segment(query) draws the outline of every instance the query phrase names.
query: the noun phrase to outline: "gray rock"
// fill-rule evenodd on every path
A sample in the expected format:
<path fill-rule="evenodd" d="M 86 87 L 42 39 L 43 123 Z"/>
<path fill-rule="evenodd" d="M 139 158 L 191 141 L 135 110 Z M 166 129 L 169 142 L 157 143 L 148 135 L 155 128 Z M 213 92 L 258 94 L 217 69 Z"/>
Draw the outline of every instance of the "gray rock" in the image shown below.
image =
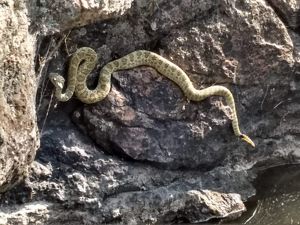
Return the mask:
<path fill-rule="evenodd" d="M 196 223 L 206 221 L 213 218 L 223 218 L 225 217 L 233 219 L 238 217 L 245 209 L 244 205 L 241 202 L 240 196 L 236 194 L 221 194 L 221 193 L 204 190 L 200 191 L 192 190 L 185 192 L 175 190 L 171 190 L 167 188 L 160 188 L 154 191 L 132 194 L 123 194 L 109 200 L 103 210 L 103 215 L 107 218 L 105 222 L 112 222 L 122 218 L 122 221 L 127 224 L 140 224 L 141 222 L 150 224 L 157 223 L 168 223 L 181 220 L 183 221 L 187 220 L 192 223 Z M 138 220 L 136 215 L 140 215 Z"/>
<path fill-rule="evenodd" d="M 274 10 L 280 19 L 286 24 L 288 29 L 297 30 L 295 31 L 299 32 L 300 22 L 300 13 L 299 15 L 300 7 L 300 2 L 296 0 L 288 1 L 285 0 L 281 1 L 272 0 L 268 0 L 267 2 Z"/>
<path fill-rule="evenodd" d="M 28 4 L 28 8 L 31 13 L 32 22 L 31 25 L 31 31 L 37 31 L 45 35 L 53 34 L 58 32 L 62 32 L 71 28 L 85 25 L 93 21 L 100 20 L 115 18 L 124 14 L 129 10 L 132 4 L 133 0 L 117 0 L 109 1 L 97 0 L 93 1 L 89 0 L 77 1 L 61 1 L 57 0 L 53 1 L 42 0 L 37 2 L 29 1 Z"/>
<path fill-rule="evenodd" d="M 46 224 L 144 224 L 189 222 L 196 223 L 216 219 L 233 219 L 241 215 L 245 208 L 243 203 L 256 193 L 251 183 L 257 174 L 250 170 L 253 166 L 268 167 L 279 164 L 299 162 L 299 53 L 299 36 L 295 29 L 288 32 L 287 24 L 273 7 L 261 1 L 171 1 L 161 0 L 157 1 L 117 1 L 105 12 L 108 1 L 85 2 L 78 6 L 75 2 L 64 3 L 40 1 L 39 5 L 28 4 L 28 16 L 32 21 L 31 30 L 43 34 L 73 30 L 59 41 L 54 36 L 38 39 L 39 58 L 43 59 L 36 67 L 41 77 L 37 101 L 38 119 L 41 131 L 41 146 L 28 178 L 18 186 L 0 196 L 0 223 L 13 224 L 25 224 L 30 221 Z M 49 71 L 64 73 L 68 63 L 68 56 L 81 46 L 89 46 L 97 50 L 100 60 L 88 83 L 93 88 L 101 67 L 110 61 L 137 49 L 146 49 L 156 52 L 175 63 L 188 73 L 195 86 L 200 89 L 215 84 L 224 85 L 231 89 L 235 97 L 242 130 L 254 139 L 258 147 L 254 150 L 234 137 L 230 124 L 230 111 L 221 97 L 212 97 L 200 103 L 187 102 L 181 91 L 175 84 L 159 75 L 153 68 L 144 67 L 114 73 L 111 93 L 104 101 L 91 105 L 83 105 L 74 98 L 66 103 L 57 103 L 51 94 L 52 86 L 47 86 L 46 75 Z M 21 115 L 26 119 L 14 120 L 11 135 L 7 136 L 8 125 L 0 131 L 1 154 L 16 153 L 29 164 L 33 157 L 26 157 L 30 151 L 34 155 L 37 146 L 32 98 L 34 92 L 34 82 L 29 73 L 28 81 L 23 81 L 31 94 L 14 91 L 21 89 L 4 88 L 0 95 L 5 110 L 0 110 L 0 125 L 7 120 L 1 114 L 14 118 L 15 109 L 32 109 Z M 31 101 L 21 101 L 23 108 L 10 96 L 15 92 L 28 97 Z M 13 166 L 12 171 L 24 171 L 25 166 Z M 10 185 L 14 182 L 6 174 L 3 181 Z M 11 161 L 3 159 L 2 167 L 12 165 Z M 2 151 L 8 142 L 12 148 L 8 151 Z M 12 74 L 24 74 L 23 70 L 13 70 Z M 18 180 L 23 177 L 18 172 L 13 174 Z M 28 37 L 28 24 L 22 29 Z M 293 8 L 287 1 L 285 10 Z M 30 71 L 31 67 L 22 66 L 25 71 Z M 30 124 L 29 129 L 23 129 L 24 124 Z M 10 76 L 5 82 L 14 81 Z M 24 45 L 29 48 L 33 49 L 32 45 Z M 21 12 L 27 11 L 23 6 Z"/>
<path fill-rule="evenodd" d="M 121 72 L 114 77 L 118 83 L 112 88 L 109 96 L 102 102 L 96 105 L 86 106 L 81 110 L 77 110 L 74 114 L 73 118 L 85 131 L 93 140 L 109 152 L 136 160 L 145 161 L 170 168 L 198 168 L 202 170 L 206 170 L 220 164 L 228 151 L 228 142 L 234 142 L 236 146 L 239 142 L 233 134 L 229 123 L 224 128 L 224 124 L 228 122 L 225 115 L 218 112 L 218 108 L 213 108 L 211 104 L 207 101 L 200 103 L 188 103 L 177 86 L 166 79 L 161 79 L 161 75 L 157 74 L 154 70 L 149 71 L 145 68 L 126 72 Z M 219 101 L 219 107 L 226 109 Z M 218 99 L 217 97 L 210 99 L 212 101 Z M 216 116 L 220 118 L 212 118 Z"/>
<path fill-rule="evenodd" d="M 34 58 L 34 37 L 28 33 L 29 22 L 26 17 L 26 7 L 23 1 L 18 2 L 10 0 L 1 1 L 0 8 L 0 19 L 1 23 L 0 30 L 0 37 L 1 41 L 0 46 L 0 172 L 0 192 L 4 192 L 26 176 L 31 164 L 34 159 L 39 142 L 36 120 L 35 103 L 35 97 L 37 82 L 36 76 L 33 70 Z"/>
<path fill-rule="evenodd" d="M 60 110 L 60 117 L 54 113 L 48 117 L 49 121 L 45 126 L 46 131 L 42 136 L 43 147 L 38 153 L 37 157 L 38 161 L 33 164 L 30 177 L 17 187 L 1 196 L 1 216 L 9 224 L 13 224 L 16 218 L 20 221 L 27 219 L 34 221 L 38 218 L 43 218 L 44 223 L 65 224 L 76 223 L 100 224 L 109 223 L 123 224 L 191 221 L 189 222 L 205 221 L 211 218 L 236 218 L 245 210 L 243 201 L 254 194 L 254 190 L 249 181 L 250 178 L 246 171 L 236 171 L 223 167 L 219 167 L 207 172 L 202 172 L 198 170 L 175 170 L 161 169 L 145 163 L 123 161 L 117 158 L 100 152 L 85 135 L 81 134 L 75 126 L 68 122 L 67 116 Z M 38 207 L 31 207 L 29 213 L 27 209 L 33 204 Z M 23 207 L 16 207 L 15 204 L 22 204 Z"/>

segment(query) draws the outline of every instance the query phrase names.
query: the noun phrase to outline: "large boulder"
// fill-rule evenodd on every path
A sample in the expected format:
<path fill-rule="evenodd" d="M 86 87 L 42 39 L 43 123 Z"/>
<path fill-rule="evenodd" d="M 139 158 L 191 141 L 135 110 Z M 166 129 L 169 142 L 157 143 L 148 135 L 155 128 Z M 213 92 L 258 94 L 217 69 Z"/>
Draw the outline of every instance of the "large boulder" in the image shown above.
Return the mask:
<path fill-rule="evenodd" d="M 270 1 L 212 1 L 208 0 L 198 1 L 137 1 L 88 1 L 61 3 L 50 1 L 41 1 L 39 5 L 28 4 L 29 17 L 33 20 L 30 28 L 39 34 L 61 33 L 61 35 L 47 36 L 38 39 L 39 54 L 45 65 L 41 70 L 42 63 L 35 65 L 42 76 L 38 100 L 38 117 L 41 130 L 41 146 L 29 176 L 23 183 L 1 196 L 2 211 L 0 216 L 6 224 L 13 224 L 17 221 L 24 225 L 28 221 L 41 221 L 46 224 L 143 224 L 191 222 L 196 223 L 214 219 L 235 219 L 245 210 L 244 202 L 256 193 L 251 183 L 257 174 L 250 170 L 253 166 L 269 167 L 278 164 L 299 162 L 299 74 L 299 38 L 297 21 L 286 22 L 282 16 L 291 10 L 295 14 L 293 2 L 281 1 L 284 6 L 281 11 Z M 202 102 L 188 102 L 177 85 L 162 76 L 153 68 L 141 67 L 126 71 L 119 71 L 113 74 L 111 91 L 106 99 L 92 105 L 84 105 L 74 97 L 67 103 L 57 102 L 52 94 L 53 86 L 47 85 L 47 76 L 51 71 L 66 74 L 70 55 L 83 45 L 95 49 L 100 59 L 88 82 L 91 88 L 95 87 L 101 67 L 111 61 L 137 49 L 145 49 L 153 51 L 172 61 L 186 71 L 194 84 L 199 89 L 216 84 L 228 87 L 235 97 L 241 129 L 253 139 L 257 146 L 254 150 L 235 137 L 230 124 L 230 110 L 221 97 L 212 97 Z M 109 11 L 104 10 L 108 2 L 112 4 Z M 5 90 L 3 98 L 7 98 L 9 90 Z M 34 108 L 33 103 L 25 106 Z M 35 18 L 41 19 L 39 24 Z"/>
<path fill-rule="evenodd" d="M 6 0 L 1 2 L 0 7 L 0 19 L 1 23 L 0 28 L 0 124 L 0 192 L 3 192 L 10 188 L 24 178 L 28 174 L 31 164 L 35 157 L 37 149 L 39 145 L 39 137 L 37 129 L 35 105 L 35 99 L 38 82 L 34 71 L 35 37 L 28 33 L 29 22 L 26 16 L 27 10 L 25 3 L 21 1 Z"/>

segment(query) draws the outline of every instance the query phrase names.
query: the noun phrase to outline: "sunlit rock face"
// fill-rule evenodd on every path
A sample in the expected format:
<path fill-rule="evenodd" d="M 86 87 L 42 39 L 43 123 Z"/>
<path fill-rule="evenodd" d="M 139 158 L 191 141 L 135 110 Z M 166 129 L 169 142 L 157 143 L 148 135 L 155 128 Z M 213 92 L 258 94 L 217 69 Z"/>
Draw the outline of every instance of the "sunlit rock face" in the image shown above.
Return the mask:
<path fill-rule="evenodd" d="M 26 5 L 6 0 L 7 4 L 0 4 L 0 10 L 6 10 L 6 19 L 16 15 L 22 20 L 11 19 L 0 32 L 5 41 L 16 48 L 0 48 L 4 71 L 4 83 L 1 94 L 0 129 L 2 190 L 6 190 L 23 177 L 35 155 L 38 144 L 34 111 L 36 107 L 41 136 L 41 145 L 27 179 L 17 187 L 1 196 L 1 216 L 7 224 L 15 224 L 16 218 L 24 224 L 28 221 L 42 221 L 46 224 L 62 224 L 71 222 L 76 224 L 122 224 L 195 223 L 211 220 L 234 219 L 245 210 L 244 202 L 256 193 L 251 183 L 257 172 L 248 170 L 254 166 L 266 168 L 278 164 L 299 162 L 299 36 L 297 32 L 298 22 L 282 15 L 296 14 L 295 7 L 287 2 L 280 9 L 269 1 L 194 1 L 190 0 L 168 1 L 31 1 Z M 186 72 L 196 88 L 200 89 L 217 84 L 225 86 L 231 90 L 235 99 L 241 130 L 252 138 L 256 144 L 255 150 L 234 136 L 231 125 L 231 112 L 222 97 L 211 97 L 201 102 L 188 102 L 179 87 L 150 67 L 141 67 L 113 73 L 111 91 L 105 100 L 92 105 L 85 105 L 74 97 L 66 103 L 58 102 L 52 92 L 54 88 L 48 81 L 49 72 L 57 72 L 66 77 L 71 54 L 84 45 L 90 47 L 97 52 L 99 59 L 96 67 L 88 80 L 88 85 L 91 89 L 96 86 L 100 69 L 109 62 L 138 49 L 145 49 L 155 52 L 176 64 Z M 35 104 L 36 86 L 39 87 Z M 36 44 L 31 35 L 37 36 Z"/>

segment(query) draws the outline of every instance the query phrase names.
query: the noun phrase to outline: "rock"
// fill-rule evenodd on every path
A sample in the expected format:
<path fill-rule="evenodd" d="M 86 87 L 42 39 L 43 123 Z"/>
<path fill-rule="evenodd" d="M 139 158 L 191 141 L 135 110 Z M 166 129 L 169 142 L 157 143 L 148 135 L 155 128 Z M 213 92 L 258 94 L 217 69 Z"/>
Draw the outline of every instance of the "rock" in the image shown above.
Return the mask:
<path fill-rule="evenodd" d="M 299 162 L 299 66 L 298 33 L 287 29 L 286 23 L 270 3 L 259 1 L 170 1 L 133 1 L 114 2 L 109 11 L 102 11 L 108 5 L 107 1 L 79 5 L 75 2 L 61 3 L 59 10 L 53 10 L 58 2 L 43 1 L 36 5 L 28 4 L 29 17 L 34 21 L 40 17 L 40 24 L 32 23 L 31 30 L 43 35 L 68 29 L 73 30 L 58 41 L 54 35 L 38 39 L 39 57 L 45 60 L 35 66 L 43 76 L 39 92 L 38 105 L 39 124 L 41 129 L 41 146 L 28 178 L 13 189 L 1 195 L 1 217 L 7 225 L 19 220 L 22 225 L 27 221 L 36 221 L 40 217 L 44 224 L 143 224 L 192 222 L 197 223 L 212 220 L 235 219 L 245 210 L 244 202 L 256 193 L 251 183 L 256 175 L 251 169 L 254 165 L 273 166 L 277 164 Z M 254 150 L 235 138 L 230 123 L 230 111 L 221 97 L 212 97 L 200 103 L 187 102 L 180 89 L 172 82 L 163 78 L 153 68 L 143 67 L 114 73 L 111 92 L 105 100 L 92 105 L 83 105 L 74 98 L 66 103 L 57 103 L 51 94 L 53 86 L 46 86 L 46 73 L 51 72 L 65 73 L 70 55 L 83 45 L 96 49 L 100 59 L 87 84 L 94 88 L 101 67 L 110 61 L 137 49 L 147 49 L 158 53 L 181 67 L 189 76 L 198 89 L 217 84 L 224 85 L 231 89 L 236 101 L 242 131 L 251 136 L 258 146 Z M 17 152 L 25 148 L 33 151 L 35 142 L 31 142 L 31 149 L 23 141 Z M 8 143 L 5 133 L 0 129 L 0 143 Z M 0 97 L 6 99 L 11 89 L 6 89 Z M 28 210 L 30 204 L 42 205 L 36 209 Z M 287 10 L 295 7 L 286 2 Z M 27 107 L 35 108 L 29 101 Z M 90 24 L 91 18 L 96 21 Z"/>
<path fill-rule="evenodd" d="M 275 11 L 278 16 L 285 24 L 288 29 L 290 29 L 295 30 L 299 32 L 300 23 L 299 20 L 299 15 L 300 5 L 299 1 L 295 0 L 289 1 L 285 0 L 281 1 L 272 0 L 268 0 L 267 2 Z"/>
<path fill-rule="evenodd" d="M 25 204 L 20 207 L 17 206 L 9 208 L 6 212 L 4 212 L 0 210 L 0 223 L 1 225 L 10 224 L 28 224 L 28 222 L 36 224 L 42 224 L 44 223 L 48 220 L 49 216 L 47 207 L 48 208 L 49 207 L 48 203 L 44 202 L 37 202 L 33 203 L 29 203 Z"/>
<path fill-rule="evenodd" d="M 251 178 L 246 171 L 236 171 L 223 167 L 219 167 L 204 173 L 197 170 L 176 170 L 160 169 L 145 163 L 122 161 L 116 157 L 110 156 L 98 151 L 96 146 L 73 125 L 66 120 L 67 116 L 62 113 L 59 118 L 54 112 L 48 119 L 53 122 L 45 127 L 48 131 L 42 137 L 43 148 L 39 151 L 37 156 L 39 161 L 35 163 L 28 179 L 17 187 L 1 196 L 1 213 L 9 222 L 12 215 L 19 215 L 18 220 L 24 220 L 24 217 L 33 221 L 39 216 L 35 212 L 31 214 L 12 213 L 11 207 L 12 203 L 22 204 L 26 213 L 27 201 L 39 205 L 42 201 L 46 211 L 41 216 L 47 219 L 45 223 L 65 224 L 73 220 L 75 224 L 86 223 L 94 224 L 115 223 L 119 221 L 123 224 L 191 221 L 189 222 L 205 221 L 211 218 L 235 218 L 245 210 L 243 201 L 254 194 L 254 190 L 250 182 Z M 64 132 L 68 128 L 69 133 Z M 11 221 L 6 224 L 13 224 Z"/>
<path fill-rule="evenodd" d="M 152 68 L 145 68 L 115 73 L 113 77 L 114 82 L 110 94 L 104 101 L 78 109 L 73 116 L 75 122 L 98 144 L 107 152 L 140 161 L 148 161 L 156 165 L 172 168 L 188 167 L 205 170 L 213 168 L 216 164 L 221 165 L 231 164 L 237 155 L 244 154 L 251 149 L 235 137 L 230 126 L 230 111 L 221 98 L 214 97 L 199 103 L 188 103 L 177 86 L 157 73 Z M 276 13 L 269 7 L 259 2 L 242 4 L 234 3 L 230 4 L 223 1 L 214 11 L 222 12 L 229 16 L 220 17 L 218 13 L 212 14 L 209 21 L 196 18 L 180 29 L 164 28 L 169 30 L 169 35 L 159 39 L 161 49 L 160 54 L 171 60 L 185 70 L 189 75 L 195 86 L 201 89 L 216 83 L 230 83 L 229 87 L 235 96 L 242 131 L 254 138 L 260 150 L 258 155 L 262 154 L 271 162 L 260 137 L 265 134 L 272 135 L 277 125 L 266 118 L 259 117 L 278 104 L 281 99 L 289 98 L 293 95 L 290 91 L 291 82 L 295 82 L 295 72 L 297 63 L 293 57 L 293 43 L 283 23 L 276 17 Z M 110 38 L 115 30 L 108 28 L 107 35 Z M 268 122 L 262 135 L 261 124 Z M 291 108 L 297 109 L 297 103 L 293 100 Z M 280 109 L 276 109 L 270 116 L 279 113 Z M 248 162 L 242 163 L 255 165 L 256 161 Z M 168 8 L 166 3 L 162 3 L 161 7 Z M 260 16 L 253 19 L 253 12 Z M 296 145 L 286 152 L 292 152 Z M 282 125 L 277 128 L 282 132 Z M 187 7 L 183 4 L 177 7 Z M 190 43 L 197 43 L 196 47 Z M 246 55 L 245 45 L 248 49 Z M 280 146 L 277 151 L 282 151 Z M 282 155 L 290 153 L 279 153 Z M 288 123 L 287 126 L 294 126 Z"/>
<path fill-rule="evenodd" d="M 236 194 L 223 194 L 206 190 L 200 191 L 192 190 L 185 192 L 172 191 L 161 188 L 153 192 L 130 194 L 123 194 L 109 200 L 103 210 L 103 214 L 108 220 L 104 222 L 110 223 L 122 218 L 122 221 L 127 224 L 135 224 L 148 223 L 152 224 L 156 223 L 160 224 L 165 223 L 170 223 L 176 221 L 187 221 L 191 223 L 196 223 L 206 221 L 213 218 L 238 218 L 245 209 L 244 205 L 241 202 L 240 196 Z M 136 214 L 140 215 L 140 219 L 136 219 Z M 108 213 L 107 208 L 109 208 Z"/>
<path fill-rule="evenodd" d="M 111 1 L 97 0 L 71 1 L 66 2 L 57 0 L 58 1 L 52 1 L 42 0 L 37 3 L 35 2 L 29 2 L 32 20 L 31 29 L 40 32 L 44 35 L 55 34 L 53 33 L 62 32 L 73 27 L 82 26 L 97 20 L 103 20 L 117 17 L 122 15 L 128 11 L 132 4 L 133 0 L 115 0 Z"/>
<path fill-rule="evenodd" d="M 77 109 L 73 117 L 76 122 L 83 127 L 87 134 L 108 152 L 130 158 L 135 160 L 146 161 L 162 166 L 170 168 L 198 168 L 202 170 L 206 170 L 220 163 L 228 150 L 226 147 L 229 141 L 225 139 L 227 133 L 226 129 L 229 130 L 227 136 L 231 136 L 231 141 L 238 143 L 233 134 L 229 123 L 223 131 L 222 128 L 226 122 L 226 116 L 221 114 L 218 109 L 212 109 L 211 105 L 206 101 L 200 104 L 192 103 L 188 103 L 178 87 L 165 78 L 163 78 L 153 70 L 149 70 L 145 69 L 136 69 L 131 72 L 122 72 L 115 76 L 117 83 L 112 89 L 107 99 L 98 104 L 84 107 L 82 111 Z M 225 107 L 219 102 L 219 108 Z M 212 115 L 220 117 L 215 120 Z"/>
<path fill-rule="evenodd" d="M 33 70 L 34 58 L 34 37 L 28 33 L 29 22 L 26 17 L 26 4 L 22 1 L 5 0 L 0 3 L 0 18 L 1 22 L 0 31 L 0 91 L 0 172 L 0 192 L 3 192 L 10 188 L 14 185 L 26 175 L 34 158 L 39 145 L 39 141 L 36 121 L 35 102 L 35 95 L 37 83 L 36 76 Z"/>

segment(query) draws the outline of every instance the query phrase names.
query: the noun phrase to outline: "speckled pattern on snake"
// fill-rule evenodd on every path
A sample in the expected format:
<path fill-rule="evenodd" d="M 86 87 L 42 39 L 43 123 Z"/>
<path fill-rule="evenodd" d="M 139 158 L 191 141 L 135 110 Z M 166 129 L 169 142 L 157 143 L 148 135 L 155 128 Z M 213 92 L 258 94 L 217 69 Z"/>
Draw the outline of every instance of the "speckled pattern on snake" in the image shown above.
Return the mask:
<path fill-rule="evenodd" d="M 51 81 L 56 87 L 55 95 L 59 101 L 67 101 L 72 97 L 74 92 L 78 99 L 85 103 L 90 104 L 103 100 L 109 93 L 111 86 L 111 79 L 112 73 L 116 71 L 129 69 L 143 65 L 153 67 L 162 75 L 173 81 L 178 85 L 189 100 L 196 101 L 201 101 L 210 96 L 216 95 L 225 97 L 227 103 L 230 107 L 232 111 L 232 126 L 235 135 L 255 148 L 254 142 L 246 135 L 240 132 L 238 120 L 233 96 L 230 90 L 223 86 L 216 85 L 200 90 L 195 89 L 191 81 L 185 72 L 175 64 L 155 53 L 144 50 L 137 50 L 119 59 L 110 62 L 104 66 L 100 72 L 97 87 L 93 90 L 88 89 L 86 82 L 87 77 L 94 67 L 97 61 L 97 54 L 93 49 L 86 47 L 81 47 L 73 55 L 69 64 L 68 79 L 68 83 L 65 92 L 62 93 L 65 81 L 63 77 L 55 73 L 51 73 L 49 77 Z"/>

